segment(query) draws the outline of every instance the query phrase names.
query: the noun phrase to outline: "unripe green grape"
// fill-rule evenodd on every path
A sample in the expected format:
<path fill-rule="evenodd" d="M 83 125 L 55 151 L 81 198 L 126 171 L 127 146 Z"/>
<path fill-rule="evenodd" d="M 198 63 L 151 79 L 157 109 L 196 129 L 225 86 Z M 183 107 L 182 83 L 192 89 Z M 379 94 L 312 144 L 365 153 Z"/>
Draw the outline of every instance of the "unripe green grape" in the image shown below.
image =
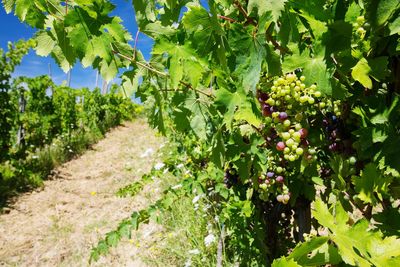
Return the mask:
<path fill-rule="evenodd" d="M 281 103 L 281 101 L 280 100 L 276 100 L 275 103 L 275 105 L 279 106 Z"/>
<path fill-rule="evenodd" d="M 302 148 L 297 148 L 296 151 L 297 156 L 298 155 L 302 155 L 304 151 Z"/>
<path fill-rule="evenodd" d="M 270 98 L 265 102 L 271 106 L 275 105 L 275 100 L 271 98 Z"/>
<path fill-rule="evenodd" d="M 289 154 L 284 154 L 284 158 L 285 160 L 289 160 Z"/>
<path fill-rule="evenodd" d="M 301 129 L 302 127 L 303 126 L 299 123 L 296 123 L 295 126 L 295 130 L 297 130 L 297 131 Z"/>
<path fill-rule="evenodd" d="M 291 148 L 292 151 L 296 151 L 296 150 L 298 147 L 298 143 L 296 142 Z"/>
<path fill-rule="evenodd" d="M 289 109 L 289 110 L 293 108 L 293 107 L 290 103 L 288 106 L 287 104 L 287 109 Z"/>
<path fill-rule="evenodd" d="M 320 91 L 316 91 L 314 94 L 314 96 L 318 98 L 322 96 L 320 95 L 322 95 Z"/>
<path fill-rule="evenodd" d="M 300 83 L 300 87 L 303 91 L 304 90 L 306 86 L 304 86 L 306 85 L 302 83 L 301 85 Z"/>
<path fill-rule="evenodd" d="M 310 89 L 315 90 L 316 90 L 317 86 L 314 84 L 313 83 L 310 87 Z"/>
<path fill-rule="evenodd" d="M 279 174 L 283 172 L 284 170 L 282 167 L 278 166 L 275 171 L 277 172 L 275 173 L 279 173 Z"/>
<path fill-rule="evenodd" d="M 290 138 L 291 136 L 292 135 L 288 132 L 283 132 L 282 134 L 282 138 L 286 140 Z"/>
<path fill-rule="evenodd" d="M 277 201 L 283 203 L 284 199 L 283 195 L 278 195 L 276 198 Z"/>
<path fill-rule="evenodd" d="M 306 77 L 305 76 L 301 76 L 300 79 L 300 81 L 305 81 Z"/>
<path fill-rule="evenodd" d="M 276 88 L 278 86 L 278 82 L 276 81 L 274 81 L 273 84 Z"/>
<path fill-rule="evenodd" d="M 317 151 L 313 148 L 311 148 L 308 150 L 309 154 L 314 155 L 316 152 Z"/>
<path fill-rule="evenodd" d="M 310 104 L 314 104 L 315 103 L 315 99 L 312 97 L 308 97 L 308 103 Z"/>
<path fill-rule="evenodd" d="M 296 133 L 292 133 L 294 134 L 292 135 L 294 139 L 296 142 L 300 142 L 301 138 L 301 134 L 298 132 L 294 132 Z"/>
<path fill-rule="evenodd" d="M 295 84 L 299 86 L 301 83 L 302 82 L 298 80 L 294 83 L 297 83 Z"/>
<path fill-rule="evenodd" d="M 267 190 L 268 186 L 267 184 L 263 183 L 258 186 L 263 190 Z"/>
<path fill-rule="evenodd" d="M 291 135 L 296 131 L 293 129 L 289 129 L 288 133 L 289 132 Z"/>
<path fill-rule="evenodd" d="M 290 85 L 291 88 L 293 88 L 297 85 L 296 84 L 292 82 Z"/>
<path fill-rule="evenodd" d="M 290 148 L 289 147 L 285 147 L 283 151 L 284 153 L 285 154 L 291 153 L 290 152 Z"/>
<path fill-rule="evenodd" d="M 290 159 L 288 160 L 292 162 L 296 160 L 296 156 L 291 154 L 291 156 L 290 154 L 288 159 Z"/>
<path fill-rule="evenodd" d="M 302 89 L 298 86 L 295 86 L 294 89 L 297 93 L 298 92 Z"/>
<path fill-rule="evenodd" d="M 292 139 L 288 139 L 286 142 L 286 145 L 289 147 L 293 146 L 295 143 L 296 142 Z"/>
<path fill-rule="evenodd" d="M 290 92 L 290 86 L 286 85 L 284 88 L 286 92 L 287 91 L 289 90 Z"/>
<path fill-rule="evenodd" d="M 299 100 L 300 100 L 300 103 L 306 103 L 304 102 L 308 101 L 308 97 L 306 96 L 301 96 Z"/>
<path fill-rule="evenodd" d="M 353 156 L 349 158 L 349 162 L 351 165 L 355 165 L 357 161 L 355 157 Z"/>
<path fill-rule="evenodd" d="M 277 118 L 278 117 L 280 113 L 278 112 L 274 112 L 270 115 L 272 115 L 272 118 Z"/>
<path fill-rule="evenodd" d="M 283 78 L 278 78 L 277 82 L 278 82 L 279 85 L 283 84 L 285 82 Z"/>
<path fill-rule="evenodd" d="M 319 105 L 320 108 L 325 108 L 326 107 L 326 103 L 324 102 L 320 102 Z"/>
<path fill-rule="evenodd" d="M 285 127 L 289 127 L 291 124 L 290 120 L 285 120 L 283 123 L 283 124 Z"/>

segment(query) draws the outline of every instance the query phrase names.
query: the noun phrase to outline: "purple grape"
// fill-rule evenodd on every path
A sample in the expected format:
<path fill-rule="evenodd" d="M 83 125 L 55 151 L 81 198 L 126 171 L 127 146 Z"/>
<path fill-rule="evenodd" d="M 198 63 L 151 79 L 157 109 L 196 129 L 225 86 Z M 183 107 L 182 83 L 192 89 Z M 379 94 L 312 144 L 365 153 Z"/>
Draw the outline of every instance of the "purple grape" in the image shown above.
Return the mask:
<path fill-rule="evenodd" d="M 284 177 L 283 176 L 279 176 L 274 180 L 279 183 L 283 183 L 284 181 Z"/>
<path fill-rule="evenodd" d="M 286 112 L 280 112 L 279 117 L 280 120 L 284 120 L 287 119 L 288 116 Z"/>
<path fill-rule="evenodd" d="M 274 176 L 274 172 L 267 172 L 267 176 L 268 178 L 272 178 Z"/>
<path fill-rule="evenodd" d="M 269 96 L 268 94 L 264 92 L 258 91 L 258 98 L 260 102 L 266 102 L 264 101 L 268 100 Z"/>
<path fill-rule="evenodd" d="M 322 122 L 324 126 L 328 126 L 329 124 L 328 120 L 327 119 L 323 119 Z"/>
<path fill-rule="evenodd" d="M 338 150 L 338 144 L 336 143 L 331 143 L 333 144 L 329 145 L 329 150 L 333 151 L 333 152 Z"/>

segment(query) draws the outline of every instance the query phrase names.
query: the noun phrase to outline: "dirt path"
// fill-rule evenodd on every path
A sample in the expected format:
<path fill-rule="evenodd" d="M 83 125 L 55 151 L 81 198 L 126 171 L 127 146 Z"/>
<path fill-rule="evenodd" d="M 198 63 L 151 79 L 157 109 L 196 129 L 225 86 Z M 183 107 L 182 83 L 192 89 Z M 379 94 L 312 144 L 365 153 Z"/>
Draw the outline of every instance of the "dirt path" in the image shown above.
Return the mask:
<path fill-rule="evenodd" d="M 156 158 L 156 153 L 144 157 L 140 157 L 149 148 L 156 152 L 162 142 L 144 122 L 140 121 L 130 122 L 111 131 L 106 137 L 83 155 L 65 164 L 58 169 L 58 176 L 53 180 L 46 181 L 43 190 L 25 194 L 19 197 L 9 214 L 0 215 L 0 266 L 87 266 L 91 247 L 107 232 L 114 229 L 118 222 L 127 217 L 135 210 L 145 206 L 146 202 L 145 191 L 133 198 L 122 198 L 116 197 L 115 192 L 120 188 L 140 178 L 142 174 L 150 170 Z M 95 265 L 108 266 L 144 266 L 136 254 L 140 251 L 137 242 L 130 239 L 116 249 Z M 143 227 L 141 234 L 148 238 L 154 235 L 155 228 L 151 226 Z"/>

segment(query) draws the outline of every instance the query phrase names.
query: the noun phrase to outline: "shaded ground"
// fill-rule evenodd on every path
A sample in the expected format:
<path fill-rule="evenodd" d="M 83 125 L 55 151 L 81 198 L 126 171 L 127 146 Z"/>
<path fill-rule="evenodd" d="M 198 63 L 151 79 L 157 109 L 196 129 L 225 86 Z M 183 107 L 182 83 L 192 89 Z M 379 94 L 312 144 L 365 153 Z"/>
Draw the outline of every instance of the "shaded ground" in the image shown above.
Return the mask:
<path fill-rule="evenodd" d="M 122 219 L 129 217 L 133 210 L 145 207 L 149 197 L 154 195 L 157 185 L 151 185 L 134 198 L 119 198 L 114 194 L 118 189 L 140 178 L 142 174 L 148 172 L 156 159 L 156 153 L 149 153 L 143 158 L 143 153 L 150 148 L 156 152 L 162 141 L 143 121 L 138 120 L 112 130 L 105 138 L 84 154 L 58 168 L 55 179 L 46 181 L 43 189 L 22 195 L 17 200 L 9 213 L 0 215 L 0 266 L 87 266 L 91 248 L 107 232 L 114 229 Z M 153 225 L 147 225 L 134 235 L 141 239 L 141 243 L 137 243 L 137 238 L 125 241 L 108 255 L 95 264 L 99 266 L 145 266 L 138 257 L 143 246 L 143 240 L 152 240 L 157 234 L 157 227 Z"/>

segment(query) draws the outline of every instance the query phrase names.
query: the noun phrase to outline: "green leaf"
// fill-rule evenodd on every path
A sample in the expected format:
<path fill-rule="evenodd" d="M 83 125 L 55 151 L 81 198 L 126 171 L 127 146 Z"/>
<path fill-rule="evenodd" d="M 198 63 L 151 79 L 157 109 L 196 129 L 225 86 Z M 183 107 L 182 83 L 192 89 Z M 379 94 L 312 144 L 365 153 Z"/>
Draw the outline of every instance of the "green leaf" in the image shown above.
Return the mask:
<path fill-rule="evenodd" d="M 372 87 L 372 81 L 369 76 L 372 70 L 368 64 L 368 61 L 364 58 L 363 58 L 358 61 L 358 63 L 353 67 L 352 72 L 352 76 L 354 79 L 355 80 L 359 82 L 365 87 L 369 89 L 373 88 Z"/>
<path fill-rule="evenodd" d="M 383 1 L 374 0 L 366 2 L 367 18 L 370 22 L 371 20 L 371 25 L 375 27 L 379 27 L 386 23 L 395 13 L 399 10 L 400 4 L 398 0 L 385 0 Z"/>
<path fill-rule="evenodd" d="M 400 17 L 397 17 L 393 22 L 389 23 L 389 25 L 390 35 L 394 35 L 395 34 L 400 33 Z"/>
<path fill-rule="evenodd" d="M 242 89 L 238 91 L 233 93 L 225 89 L 221 88 L 216 91 L 216 95 L 215 104 L 224 106 L 228 110 L 224 114 L 224 123 L 230 128 L 231 128 L 233 120 L 237 120 L 239 121 L 243 120 L 254 126 L 258 127 L 261 123 L 261 121 L 253 111 L 251 103 L 249 102 L 245 93 Z"/>
<path fill-rule="evenodd" d="M 35 38 L 37 42 L 37 45 L 35 49 L 38 56 L 48 56 L 52 51 L 56 45 L 56 41 L 50 36 L 48 32 L 44 31 L 42 31 L 38 33 Z"/>
<path fill-rule="evenodd" d="M 15 3 L 16 0 L 2 0 L 2 2 L 4 6 L 5 10 L 7 14 L 11 13 L 14 7 Z"/>
<path fill-rule="evenodd" d="M 301 258 L 308 255 L 311 252 L 322 246 L 324 244 L 329 240 L 329 237 L 324 237 L 320 236 L 322 237 L 316 237 L 306 242 L 298 244 L 293 250 L 287 258 L 289 259 L 293 259 L 297 261 Z"/>
<path fill-rule="evenodd" d="M 225 147 L 222 132 L 221 128 L 220 130 L 217 131 L 217 132 L 213 138 L 213 140 L 211 150 L 212 150 L 211 154 L 211 158 L 215 165 L 220 168 L 223 168 L 224 164 L 225 156 Z"/>
<path fill-rule="evenodd" d="M 323 55 L 311 58 L 306 51 L 300 52 L 296 44 L 288 45 L 293 53 L 293 54 L 285 57 L 282 66 L 282 71 L 285 73 L 292 72 L 299 68 L 303 69 L 303 74 L 306 78 L 305 85 L 309 86 L 312 84 L 316 83 L 318 87 L 318 90 L 327 95 L 332 95 L 332 88 L 331 81 L 332 71 L 327 68 Z"/>
<path fill-rule="evenodd" d="M 265 15 L 266 14 L 270 14 L 272 18 L 273 21 L 277 22 L 281 15 L 282 11 L 284 11 L 286 0 L 249 0 L 248 7 L 247 7 L 249 15 L 253 9 L 257 7 L 259 17 L 261 17 Z"/>
<path fill-rule="evenodd" d="M 114 232 L 110 232 L 107 236 L 106 239 L 107 245 L 111 247 L 115 247 L 118 243 L 121 237 L 119 236 L 118 232 L 112 231 Z"/>
<path fill-rule="evenodd" d="M 271 266 L 274 267 L 302 267 L 296 263 L 293 259 L 289 259 L 284 257 L 280 257 L 282 258 L 276 259 L 274 260 Z"/>
<path fill-rule="evenodd" d="M 388 187 L 391 181 L 390 177 L 383 177 L 381 173 L 378 170 L 376 164 L 370 163 L 363 169 L 361 177 L 355 177 L 353 180 L 355 187 L 356 192 L 358 193 L 358 197 L 365 203 L 370 203 L 374 205 L 379 201 L 376 197 L 382 200 L 382 194 L 386 194 L 388 191 Z"/>

